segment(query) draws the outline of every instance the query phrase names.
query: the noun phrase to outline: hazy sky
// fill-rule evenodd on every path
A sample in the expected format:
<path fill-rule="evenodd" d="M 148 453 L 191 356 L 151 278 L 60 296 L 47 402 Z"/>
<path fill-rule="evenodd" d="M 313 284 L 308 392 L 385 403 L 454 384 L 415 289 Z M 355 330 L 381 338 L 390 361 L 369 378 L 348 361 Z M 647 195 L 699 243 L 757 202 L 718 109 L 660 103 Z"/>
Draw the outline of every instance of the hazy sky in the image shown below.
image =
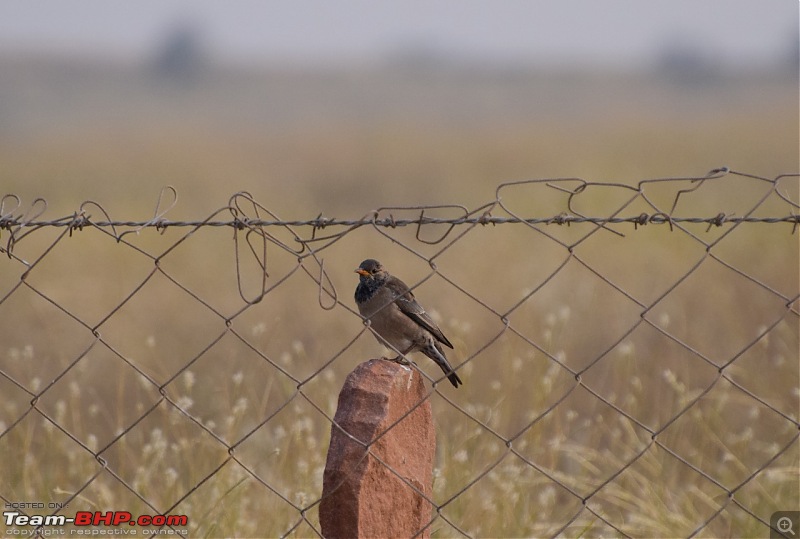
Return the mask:
<path fill-rule="evenodd" d="M 10 0 L 0 3 L 0 53 L 25 50 L 134 55 L 150 54 L 169 29 L 186 20 L 202 32 L 211 51 L 221 58 L 263 61 L 333 61 L 370 60 L 408 49 L 434 50 L 459 56 L 501 61 L 608 63 L 646 62 L 667 47 L 700 50 L 704 56 L 727 62 L 768 62 L 787 55 L 798 32 L 798 0 L 789 0 L 435 0 L 409 0 L 390 2 L 359 0 L 301 0 L 279 1 L 235 0 L 139 0 L 135 2 L 112 0 Z"/>

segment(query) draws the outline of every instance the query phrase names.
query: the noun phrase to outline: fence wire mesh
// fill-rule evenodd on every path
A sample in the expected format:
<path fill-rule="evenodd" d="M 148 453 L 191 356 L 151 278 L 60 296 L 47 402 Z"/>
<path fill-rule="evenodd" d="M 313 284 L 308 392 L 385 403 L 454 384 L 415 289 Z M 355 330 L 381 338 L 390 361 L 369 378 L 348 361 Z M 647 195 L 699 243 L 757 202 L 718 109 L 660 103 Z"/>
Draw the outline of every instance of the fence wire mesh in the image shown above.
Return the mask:
<path fill-rule="evenodd" d="M 419 357 L 418 367 L 429 380 L 438 441 L 431 528 L 433 536 L 765 536 L 772 512 L 800 507 L 800 420 L 798 244 L 798 174 L 768 178 L 719 168 L 702 177 L 650 179 L 631 185 L 563 178 L 500 184 L 494 199 L 474 209 L 453 205 L 380 208 L 356 219 L 318 217 L 287 222 L 247 193 L 237 193 L 225 206 L 200 221 L 168 219 L 178 194 L 165 188 L 150 219 L 116 222 L 99 203 L 88 201 L 69 216 L 48 220 L 42 199 L 24 206 L 18 197 L 7 194 L 0 207 L 0 343 L 0 452 L 3 456 L 0 488 L 6 533 L 13 533 L 7 514 L 73 516 L 79 511 L 184 516 L 188 521 L 154 522 L 137 530 L 214 537 L 321 536 L 318 514 L 325 457 L 339 388 L 354 365 L 382 353 L 353 303 L 354 270 L 363 258 L 376 258 L 410 285 L 456 346 L 451 359 L 465 385 L 454 390 L 434 365 Z M 47 537 L 54 528 L 31 521 L 26 532 Z"/>

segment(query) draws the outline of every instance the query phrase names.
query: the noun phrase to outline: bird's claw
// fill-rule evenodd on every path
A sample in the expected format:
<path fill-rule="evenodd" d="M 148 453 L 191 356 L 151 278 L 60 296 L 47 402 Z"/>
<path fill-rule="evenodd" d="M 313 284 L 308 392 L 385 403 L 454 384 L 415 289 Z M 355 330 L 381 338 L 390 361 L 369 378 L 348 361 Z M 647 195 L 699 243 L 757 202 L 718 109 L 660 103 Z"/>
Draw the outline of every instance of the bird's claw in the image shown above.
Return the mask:
<path fill-rule="evenodd" d="M 398 355 L 397 357 L 389 359 L 387 360 L 397 363 L 401 365 L 410 366 L 413 362 L 409 360 L 402 355 Z"/>

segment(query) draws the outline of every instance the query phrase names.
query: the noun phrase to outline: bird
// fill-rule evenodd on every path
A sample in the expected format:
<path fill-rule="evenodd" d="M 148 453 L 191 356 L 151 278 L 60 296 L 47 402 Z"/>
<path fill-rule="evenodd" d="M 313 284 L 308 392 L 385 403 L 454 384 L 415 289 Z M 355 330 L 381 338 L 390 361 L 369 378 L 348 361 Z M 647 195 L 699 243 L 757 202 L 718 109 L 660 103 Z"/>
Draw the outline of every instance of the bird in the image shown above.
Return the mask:
<path fill-rule="evenodd" d="M 360 277 L 355 293 L 355 301 L 362 316 L 368 320 L 380 343 L 387 344 L 401 354 L 392 360 L 405 365 L 410 362 L 404 356 L 417 350 L 432 359 L 443 371 L 453 386 L 457 388 L 463 383 L 448 361 L 441 344 L 453 349 L 453 346 L 434 321 L 419 303 L 406 284 L 386 271 L 382 264 L 374 259 L 365 259 L 355 271 Z"/>

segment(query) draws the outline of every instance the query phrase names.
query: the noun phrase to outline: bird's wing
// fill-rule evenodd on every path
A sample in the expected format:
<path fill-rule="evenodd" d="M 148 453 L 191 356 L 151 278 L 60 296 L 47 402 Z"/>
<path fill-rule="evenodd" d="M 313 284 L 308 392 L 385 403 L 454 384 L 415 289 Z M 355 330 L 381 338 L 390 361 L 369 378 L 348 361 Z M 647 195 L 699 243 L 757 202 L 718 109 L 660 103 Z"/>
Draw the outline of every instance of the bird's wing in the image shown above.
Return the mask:
<path fill-rule="evenodd" d="M 395 303 L 403 313 L 432 334 L 438 341 L 452 349 L 453 346 L 436 324 L 424 309 L 416 300 L 413 294 L 403 282 L 396 278 L 392 277 L 385 284 L 395 299 Z"/>

